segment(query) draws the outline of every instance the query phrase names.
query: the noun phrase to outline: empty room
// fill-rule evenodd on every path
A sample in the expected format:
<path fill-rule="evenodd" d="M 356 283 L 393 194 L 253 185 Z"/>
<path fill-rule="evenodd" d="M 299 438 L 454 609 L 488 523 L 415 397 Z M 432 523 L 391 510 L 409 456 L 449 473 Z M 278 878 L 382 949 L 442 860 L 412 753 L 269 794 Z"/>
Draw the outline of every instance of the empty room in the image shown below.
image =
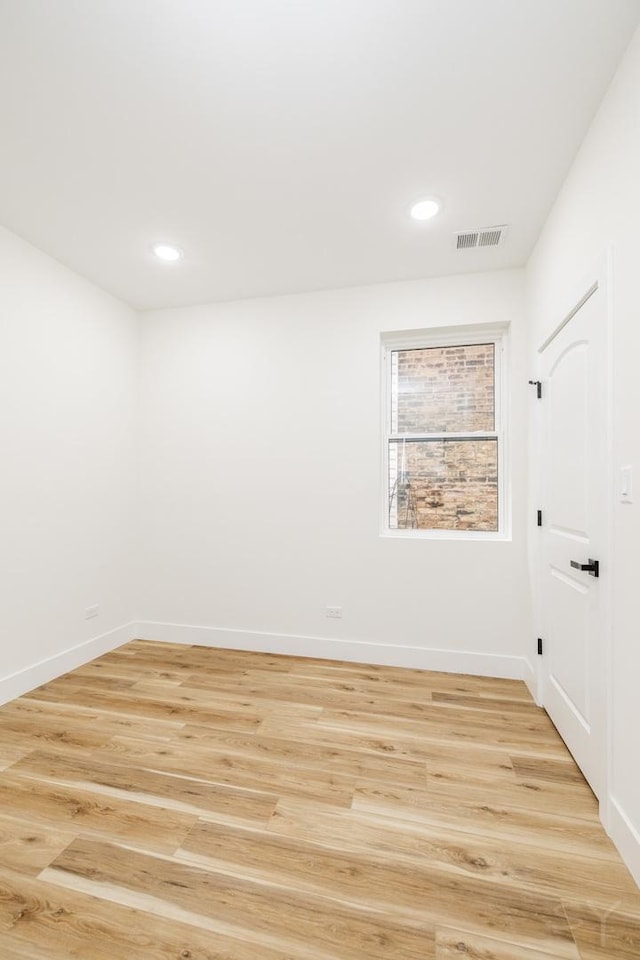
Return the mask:
<path fill-rule="evenodd" d="M 0 0 L 0 960 L 640 960 L 640 526 L 633 472 L 640 462 L 640 0 Z"/>

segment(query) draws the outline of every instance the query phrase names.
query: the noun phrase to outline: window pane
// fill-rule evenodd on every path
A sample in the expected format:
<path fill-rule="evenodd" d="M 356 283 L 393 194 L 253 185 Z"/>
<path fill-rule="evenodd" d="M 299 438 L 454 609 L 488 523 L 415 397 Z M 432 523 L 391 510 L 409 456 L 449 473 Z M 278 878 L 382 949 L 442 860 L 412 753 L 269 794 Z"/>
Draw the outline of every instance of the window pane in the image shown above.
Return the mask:
<path fill-rule="evenodd" d="M 392 351 L 392 375 L 391 404 L 392 433 L 423 433 L 489 431 L 495 430 L 495 348 L 493 343 Z"/>
<path fill-rule="evenodd" d="M 472 440 L 389 440 L 389 528 L 494 531 L 498 531 L 498 445 L 495 439 Z"/>

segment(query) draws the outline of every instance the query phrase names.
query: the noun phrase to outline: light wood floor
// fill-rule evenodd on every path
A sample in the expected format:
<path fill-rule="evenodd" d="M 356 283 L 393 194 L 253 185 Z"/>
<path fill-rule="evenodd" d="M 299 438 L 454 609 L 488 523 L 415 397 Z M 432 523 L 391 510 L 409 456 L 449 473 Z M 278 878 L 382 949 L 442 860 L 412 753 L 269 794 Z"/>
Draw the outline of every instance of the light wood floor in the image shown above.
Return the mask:
<path fill-rule="evenodd" d="M 518 682 L 134 641 L 0 709 L 0 960 L 345 960 L 638 960 L 640 956 L 640 894 L 600 825 L 595 800 L 549 720 Z"/>

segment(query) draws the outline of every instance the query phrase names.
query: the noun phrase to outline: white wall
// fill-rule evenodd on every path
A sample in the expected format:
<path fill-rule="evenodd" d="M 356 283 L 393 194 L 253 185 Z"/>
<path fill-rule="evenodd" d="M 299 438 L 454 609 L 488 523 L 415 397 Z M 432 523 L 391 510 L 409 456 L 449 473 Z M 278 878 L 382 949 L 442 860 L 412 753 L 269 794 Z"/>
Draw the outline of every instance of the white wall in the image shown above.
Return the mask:
<path fill-rule="evenodd" d="M 636 505 L 623 505 L 615 498 L 613 555 L 610 566 L 613 582 L 612 780 L 610 793 L 613 804 L 611 829 L 640 883 L 640 695 L 640 626 L 637 603 L 640 569 L 640 300 L 638 285 L 640 270 L 640 247 L 638 230 L 640 212 L 640 33 L 636 33 L 548 220 L 528 267 L 528 290 L 531 319 L 531 364 L 537 346 L 563 315 L 578 284 L 608 248 L 613 264 L 612 302 L 613 341 L 613 478 L 616 483 L 620 466 L 632 463 L 636 471 Z"/>
<path fill-rule="evenodd" d="M 0 229 L 0 651 L 0 700 L 8 699 L 92 656 L 125 635 L 117 633 L 72 653 L 64 653 L 100 634 L 108 633 L 132 620 L 131 543 L 137 348 L 137 317 L 129 309 L 5 230 Z M 100 604 L 99 618 L 84 620 L 85 607 Z"/>
<path fill-rule="evenodd" d="M 510 271 L 144 313 L 141 330 L 142 372 L 141 386 L 143 505 L 142 583 L 139 610 L 145 637 L 249 646 L 300 653 L 519 675 L 530 632 L 524 520 L 526 450 L 523 405 L 528 399 L 524 366 L 523 272 Z M 379 351 L 381 331 L 488 322 L 512 324 L 514 541 L 510 542 L 433 541 L 379 537 L 381 484 Z M 325 604 L 344 606 L 343 620 L 326 620 Z"/>

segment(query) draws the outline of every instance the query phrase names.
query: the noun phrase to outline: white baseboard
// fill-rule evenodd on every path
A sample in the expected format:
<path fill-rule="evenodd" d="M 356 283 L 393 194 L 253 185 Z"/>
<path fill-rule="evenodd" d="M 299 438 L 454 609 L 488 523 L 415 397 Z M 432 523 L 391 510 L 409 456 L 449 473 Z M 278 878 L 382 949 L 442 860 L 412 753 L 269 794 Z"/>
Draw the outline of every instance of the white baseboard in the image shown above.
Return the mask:
<path fill-rule="evenodd" d="M 437 649 L 395 644 L 389 644 L 248 631 L 233 629 L 148 621 L 141 621 L 135 624 L 137 638 L 174 643 L 319 658 L 369 664 L 377 664 L 509 679 L 524 679 L 525 661 L 523 657 Z"/>
<path fill-rule="evenodd" d="M 523 658 L 523 679 L 529 690 L 534 701 L 539 705 L 540 705 L 538 698 L 538 680 L 537 673 L 534 667 L 528 659 L 529 658 Z"/>
<path fill-rule="evenodd" d="M 640 885 L 640 832 L 634 826 L 631 820 L 620 805 L 614 798 L 610 797 L 608 807 L 608 832 L 628 868 L 639 887 Z"/>
<path fill-rule="evenodd" d="M 132 622 L 95 637 L 0 679 L 0 704 L 6 703 L 60 676 L 129 641 L 134 638 L 136 625 Z"/>

